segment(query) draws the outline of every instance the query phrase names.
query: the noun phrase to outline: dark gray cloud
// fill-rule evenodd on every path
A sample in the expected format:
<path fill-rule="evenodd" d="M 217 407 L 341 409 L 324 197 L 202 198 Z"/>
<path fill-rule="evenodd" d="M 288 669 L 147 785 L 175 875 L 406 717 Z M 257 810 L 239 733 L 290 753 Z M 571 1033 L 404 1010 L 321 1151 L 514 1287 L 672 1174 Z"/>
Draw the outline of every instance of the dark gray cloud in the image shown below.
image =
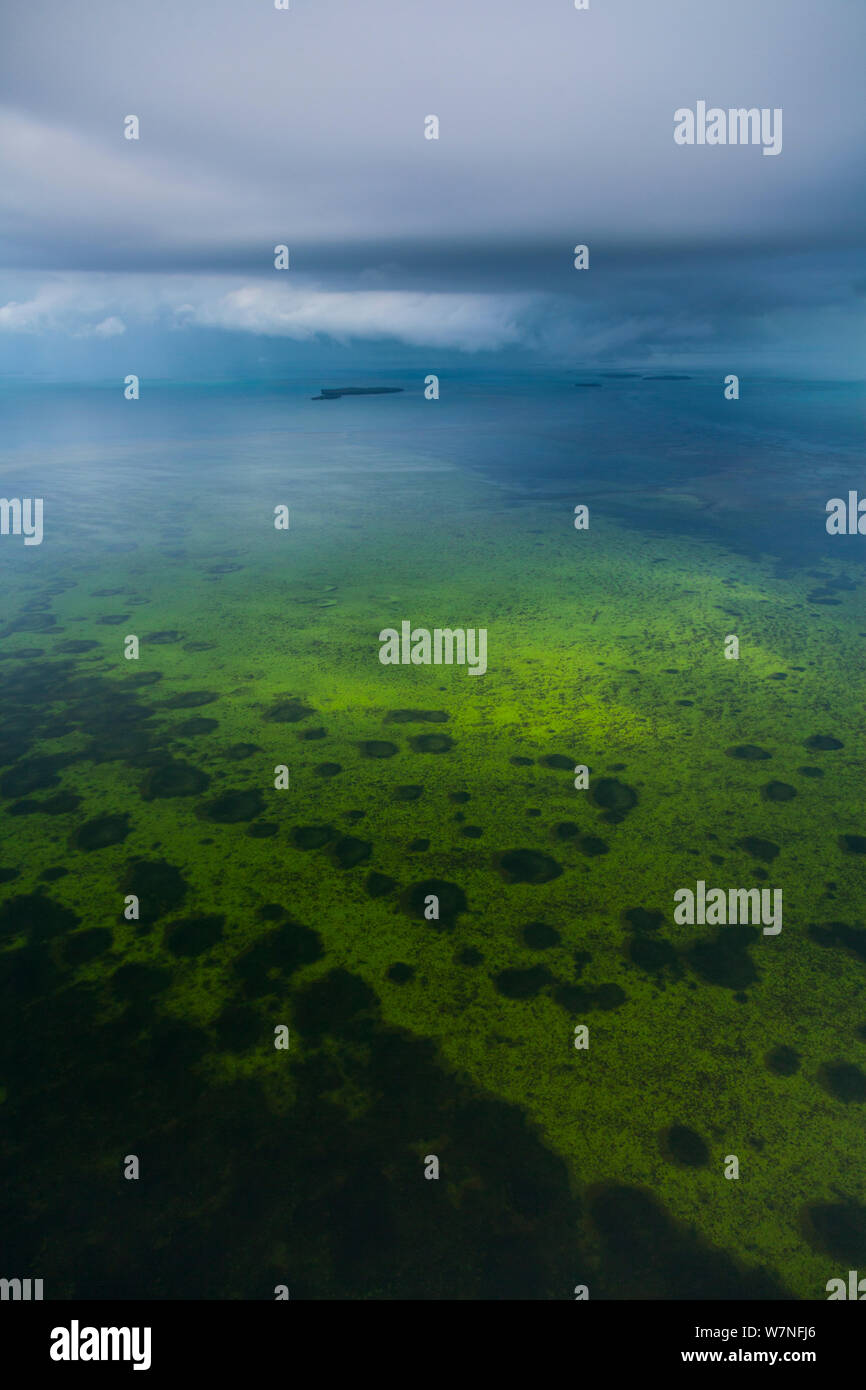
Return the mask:
<path fill-rule="evenodd" d="M 602 353 L 631 344 L 732 340 L 767 316 L 811 309 L 849 333 L 853 250 L 863 246 L 866 222 L 861 146 L 866 102 L 861 72 L 866 36 L 866 5 L 856 0 L 594 0 L 584 13 L 565 0 L 293 0 L 287 13 L 268 0 L 96 0 L 48 8 L 20 3 L 7 7 L 0 70 L 0 177 L 3 186 L 1 334 L 58 334 L 81 341 L 119 338 L 137 325 L 174 331 L 185 326 L 305 340 L 311 333 L 493 351 L 521 344 L 554 353 L 585 344 Z M 679 147 L 673 141 L 674 111 L 698 102 L 783 109 L 783 152 L 771 159 L 754 147 Z M 290 245 L 293 269 L 284 281 L 271 268 L 276 243 Z M 570 248 L 579 241 L 591 247 L 591 274 L 572 269 Z M 123 139 L 123 118 L 132 113 L 142 122 L 139 142 Z M 440 119 L 440 140 L 424 140 L 424 117 Z"/>
<path fill-rule="evenodd" d="M 866 35 L 866 6 L 846 0 L 704 0 L 593 0 L 587 13 L 564 0 L 441 0 L 430 6 L 408 0 L 293 0 L 289 12 L 275 11 L 271 0 L 140 0 L 87 0 L 85 5 L 11 6 L 2 69 L 6 263 L 61 267 L 255 270 L 270 244 L 288 241 L 316 272 L 363 253 L 369 266 L 393 256 L 395 246 L 416 262 L 431 243 L 464 244 L 479 260 L 521 240 L 567 247 L 572 240 L 595 241 L 597 248 L 707 244 L 850 240 L 865 229 L 860 147 L 866 104 L 861 72 Z M 701 99 L 722 105 L 783 108 L 784 151 L 774 160 L 753 148 L 681 148 L 673 142 L 673 110 Z M 123 140 L 122 119 L 132 112 L 141 118 L 141 141 Z M 439 141 L 423 139 L 423 119 L 432 113 L 442 121 Z"/>

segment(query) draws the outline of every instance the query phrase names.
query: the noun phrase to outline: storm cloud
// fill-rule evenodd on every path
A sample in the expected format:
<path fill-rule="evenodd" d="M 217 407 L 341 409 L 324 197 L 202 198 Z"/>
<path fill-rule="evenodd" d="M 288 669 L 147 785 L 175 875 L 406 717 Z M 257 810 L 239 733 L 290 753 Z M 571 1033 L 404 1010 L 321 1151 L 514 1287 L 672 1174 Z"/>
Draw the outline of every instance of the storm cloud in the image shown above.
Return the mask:
<path fill-rule="evenodd" d="M 442 0 L 433 7 L 401 0 L 291 0 L 291 10 L 276 11 L 271 0 L 146 0 L 132 6 L 89 0 L 85 7 L 9 5 L 6 12 L 0 139 L 3 196 L 0 337 L 54 334 L 67 339 L 117 339 L 139 324 L 287 338 L 381 339 L 474 351 L 504 351 L 518 343 L 541 352 L 615 352 L 626 344 L 729 340 L 810 311 L 827 325 L 828 340 L 848 341 L 861 306 L 854 263 L 866 230 L 861 148 L 866 7 L 839 0 L 729 0 L 725 5 L 682 0 L 594 0 L 585 12 L 564 1 Z M 785 148 L 774 160 L 750 146 L 682 147 L 673 140 L 674 112 L 700 100 L 726 107 L 783 108 Z M 571 253 L 578 242 L 591 247 L 591 273 L 574 272 Z M 275 245 L 289 245 L 292 269 L 283 279 L 272 267 Z M 140 140 L 124 139 L 124 117 L 140 120 Z M 424 139 L 425 116 L 439 117 L 439 140 Z"/>

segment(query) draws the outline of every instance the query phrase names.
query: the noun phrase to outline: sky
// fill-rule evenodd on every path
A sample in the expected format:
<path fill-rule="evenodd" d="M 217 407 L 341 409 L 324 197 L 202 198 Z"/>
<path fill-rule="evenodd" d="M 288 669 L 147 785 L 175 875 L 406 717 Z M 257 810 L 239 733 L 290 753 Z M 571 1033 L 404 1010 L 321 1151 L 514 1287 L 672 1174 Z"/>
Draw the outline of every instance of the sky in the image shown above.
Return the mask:
<path fill-rule="evenodd" d="M 296 0 L 283 12 L 270 0 L 89 0 L 79 5 L 0 0 L 0 368 L 4 375 L 110 375 L 119 369 L 175 374 L 191 356 L 197 375 L 288 371 L 300 361 L 353 357 L 421 363 L 455 359 L 577 364 L 725 365 L 848 377 L 866 374 L 863 137 L 866 121 L 866 2 L 853 0 L 593 0 L 586 12 L 566 0 Z M 781 108 L 784 140 L 777 158 L 754 146 L 680 146 L 673 141 L 674 112 L 701 102 L 720 107 Z M 591 248 L 587 272 L 572 266 L 577 243 Z M 274 270 L 274 247 L 289 246 L 290 269 Z M 123 138 L 128 115 L 139 117 L 140 139 Z M 424 139 L 425 117 L 439 119 L 439 140 Z"/>

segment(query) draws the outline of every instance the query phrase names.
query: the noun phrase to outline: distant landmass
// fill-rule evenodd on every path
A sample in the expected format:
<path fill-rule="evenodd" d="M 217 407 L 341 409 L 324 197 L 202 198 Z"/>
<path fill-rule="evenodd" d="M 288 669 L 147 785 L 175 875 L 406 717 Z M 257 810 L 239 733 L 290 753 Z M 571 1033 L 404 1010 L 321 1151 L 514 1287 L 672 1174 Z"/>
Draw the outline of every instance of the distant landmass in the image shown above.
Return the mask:
<path fill-rule="evenodd" d="M 601 388 L 602 384 L 601 382 L 593 381 L 580 381 L 573 383 L 574 386 L 580 388 Z"/>
<path fill-rule="evenodd" d="M 402 392 L 404 388 L 347 387 L 337 389 L 321 388 L 321 395 L 310 399 L 315 400 L 321 400 L 336 399 L 342 396 L 353 396 L 397 393 Z"/>
<path fill-rule="evenodd" d="M 648 380 L 671 381 L 688 380 L 692 379 L 690 375 L 684 374 L 662 373 L 663 374 L 646 375 L 641 379 Z"/>

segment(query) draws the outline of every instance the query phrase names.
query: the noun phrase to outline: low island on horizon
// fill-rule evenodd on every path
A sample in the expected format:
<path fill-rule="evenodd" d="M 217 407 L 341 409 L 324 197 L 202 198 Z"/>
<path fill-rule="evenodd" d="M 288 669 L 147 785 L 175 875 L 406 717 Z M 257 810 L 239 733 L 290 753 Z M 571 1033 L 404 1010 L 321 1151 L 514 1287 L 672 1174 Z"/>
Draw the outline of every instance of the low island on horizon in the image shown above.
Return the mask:
<path fill-rule="evenodd" d="M 342 396 L 349 395 L 355 396 L 400 393 L 405 388 L 377 387 L 346 387 L 344 388 L 321 388 L 321 394 L 310 399 L 317 400 L 337 399 Z"/>

